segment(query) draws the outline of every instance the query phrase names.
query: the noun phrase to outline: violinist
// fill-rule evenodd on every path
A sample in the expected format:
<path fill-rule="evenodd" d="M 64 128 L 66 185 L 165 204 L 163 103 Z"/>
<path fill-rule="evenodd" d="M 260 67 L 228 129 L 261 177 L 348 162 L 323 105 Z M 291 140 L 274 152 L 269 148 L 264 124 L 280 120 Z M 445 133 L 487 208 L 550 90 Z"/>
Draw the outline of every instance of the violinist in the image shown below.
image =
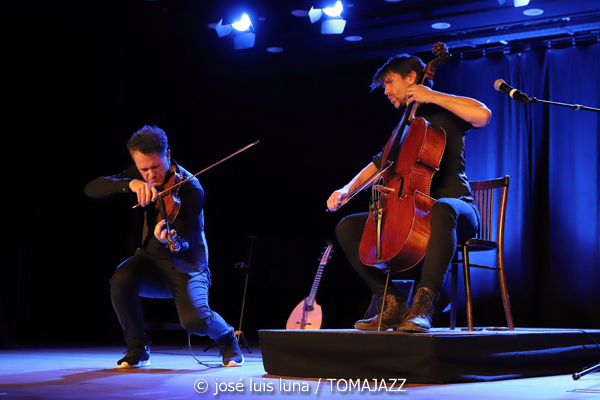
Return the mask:
<path fill-rule="evenodd" d="M 227 324 L 221 316 L 210 309 L 208 302 L 208 290 L 211 283 L 211 275 L 208 263 L 208 252 L 204 229 L 203 205 L 204 191 L 197 178 L 193 177 L 179 186 L 176 192 L 178 200 L 170 203 L 163 199 L 165 204 L 170 204 L 167 214 L 176 213 L 169 230 L 165 229 L 167 225 L 156 206 L 160 193 L 173 183 L 175 177 L 191 177 L 192 175 L 172 159 L 165 131 L 155 126 L 145 126 L 131 136 L 127 148 L 135 165 L 116 175 L 96 178 L 85 186 L 85 195 L 94 198 L 105 198 L 120 194 L 134 193 L 140 206 L 144 207 L 145 221 L 143 229 L 142 245 L 131 258 L 127 259 L 117 267 L 110 281 L 111 300 L 124 334 L 128 348 L 125 356 L 117 362 L 119 368 L 135 368 L 149 365 L 151 338 L 144 332 L 141 297 L 174 299 L 181 325 L 190 333 L 201 336 L 210 336 L 220 347 L 224 367 L 239 366 L 244 362 L 233 327 Z"/>
<path fill-rule="evenodd" d="M 405 297 L 390 284 L 384 299 L 384 308 L 374 318 L 356 321 L 355 328 L 361 330 L 378 330 L 380 321 L 382 330 L 393 328 L 408 332 L 430 332 L 433 307 L 438 298 L 446 273 L 454 254 L 457 240 L 472 237 L 478 228 L 479 216 L 474 204 L 465 170 L 465 140 L 467 131 L 487 125 L 491 116 L 490 110 L 482 103 L 474 99 L 435 91 L 425 84 L 418 84 L 417 78 L 425 66 L 418 57 L 402 54 L 389 59 L 375 74 L 370 89 L 381 88 L 395 108 L 402 109 L 414 102 L 418 105 L 415 117 L 422 117 L 434 126 L 443 129 L 446 134 L 446 144 L 439 169 L 432 177 L 430 195 L 436 200 L 431 209 L 431 232 L 426 247 L 421 279 L 416 287 L 412 307 L 408 307 Z M 359 246 L 369 212 L 346 216 L 336 226 L 336 236 L 349 261 L 374 294 L 380 298 L 384 296 L 386 277 L 382 270 L 363 264 L 359 256 Z M 382 152 L 375 156 L 370 163 L 342 188 L 334 191 L 327 201 L 328 210 L 334 211 L 358 188 L 378 172 L 382 163 Z M 393 145 L 388 159 L 394 161 L 399 150 L 399 145 Z"/>

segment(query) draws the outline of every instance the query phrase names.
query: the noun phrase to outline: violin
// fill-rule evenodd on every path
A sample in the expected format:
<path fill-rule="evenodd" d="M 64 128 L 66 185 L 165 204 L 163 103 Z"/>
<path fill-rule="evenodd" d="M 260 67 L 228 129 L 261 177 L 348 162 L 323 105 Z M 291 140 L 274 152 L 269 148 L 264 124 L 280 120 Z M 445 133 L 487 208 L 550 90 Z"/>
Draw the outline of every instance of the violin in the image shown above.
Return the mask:
<path fill-rule="evenodd" d="M 173 224 L 178 214 L 181 207 L 181 200 L 178 193 L 182 179 L 182 175 L 176 172 L 171 172 L 168 181 L 162 185 L 162 195 L 158 197 L 158 201 L 155 203 L 160 215 L 157 222 L 165 220 L 165 227 L 167 234 L 168 246 L 171 252 L 177 252 L 181 250 L 181 245 L 177 242 L 178 238 L 176 231 L 170 229 L 170 225 Z"/>
<path fill-rule="evenodd" d="M 220 160 L 206 168 L 188 177 L 183 176 L 175 171 L 173 171 L 166 183 L 163 184 L 162 191 L 157 194 L 157 203 L 156 205 L 159 210 L 160 216 L 158 222 L 164 220 L 167 233 L 167 238 L 169 245 L 169 249 L 174 252 L 180 251 L 181 247 L 177 241 L 178 237 L 176 232 L 171 233 L 170 224 L 173 224 L 179 212 L 181 205 L 181 201 L 178 194 L 178 190 L 182 184 L 249 148 L 260 142 L 258 140 L 247 145 L 239 150 Z M 131 208 L 140 206 L 139 202 Z"/>

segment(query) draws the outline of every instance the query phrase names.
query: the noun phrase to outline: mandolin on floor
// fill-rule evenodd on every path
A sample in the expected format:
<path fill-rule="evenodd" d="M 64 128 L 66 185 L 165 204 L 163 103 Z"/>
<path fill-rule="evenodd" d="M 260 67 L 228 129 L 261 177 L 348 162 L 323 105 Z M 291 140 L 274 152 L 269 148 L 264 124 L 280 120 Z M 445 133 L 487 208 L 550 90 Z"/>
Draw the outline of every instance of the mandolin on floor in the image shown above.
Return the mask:
<path fill-rule="evenodd" d="M 286 329 L 290 330 L 295 329 L 320 329 L 322 324 L 323 316 L 321 306 L 318 305 L 315 300 L 316 295 L 321 278 L 323 270 L 329 258 L 332 251 L 332 244 L 329 240 L 320 262 L 318 270 L 311 289 L 309 296 L 307 297 L 296 306 L 287 320 Z"/>

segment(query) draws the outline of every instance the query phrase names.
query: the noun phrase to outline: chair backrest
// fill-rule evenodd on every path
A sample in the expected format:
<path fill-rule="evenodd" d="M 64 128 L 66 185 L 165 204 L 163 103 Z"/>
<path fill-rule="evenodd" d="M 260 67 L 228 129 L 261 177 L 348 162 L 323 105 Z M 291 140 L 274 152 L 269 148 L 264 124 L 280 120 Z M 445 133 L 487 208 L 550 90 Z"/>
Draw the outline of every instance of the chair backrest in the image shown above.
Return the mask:
<path fill-rule="evenodd" d="M 499 248 L 503 248 L 504 238 L 504 230 L 509 183 L 509 175 L 499 178 L 490 180 L 469 182 L 475 202 L 481 218 L 479 230 L 475 237 L 478 239 L 497 242 Z M 494 198 L 494 189 L 501 189 L 498 207 L 495 209 Z M 496 232 L 495 239 L 493 232 L 494 225 L 496 225 Z M 494 221 L 494 215 L 497 210 L 497 221 Z"/>

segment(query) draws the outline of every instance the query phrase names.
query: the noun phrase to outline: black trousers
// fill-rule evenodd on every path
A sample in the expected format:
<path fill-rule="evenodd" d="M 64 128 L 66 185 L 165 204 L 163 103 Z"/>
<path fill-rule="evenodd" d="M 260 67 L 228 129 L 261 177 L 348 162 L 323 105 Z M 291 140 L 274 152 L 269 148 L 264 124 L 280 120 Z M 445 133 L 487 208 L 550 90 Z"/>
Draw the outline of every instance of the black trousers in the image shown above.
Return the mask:
<path fill-rule="evenodd" d="M 446 273 L 449 267 L 455 251 L 457 240 L 471 237 L 476 233 L 479 223 L 479 215 L 474 205 L 455 198 L 442 198 L 435 202 L 431 211 L 431 234 L 426 249 L 421 280 L 416 288 L 425 287 L 438 293 L 443 285 Z M 336 236 L 350 263 L 376 296 L 382 297 L 384 293 L 386 277 L 385 272 L 377 268 L 365 265 L 361 261 L 359 257 L 359 247 L 365 224 L 369 214 L 365 213 L 348 215 L 340 221 L 336 228 Z M 400 295 L 393 285 L 388 285 L 388 294 Z"/>
<path fill-rule="evenodd" d="M 231 339 L 234 328 L 227 324 L 221 316 L 210 309 L 208 302 L 208 292 L 211 282 L 211 276 L 208 270 L 201 272 L 187 274 L 177 271 L 169 258 L 157 259 L 147 254 L 144 250 L 138 249 L 133 257 L 128 259 L 118 266 L 111 280 L 111 300 L 120 323 L 126 340 L 135 338 L 150 339 L 143 331 L 143 311 L 140 296 L 152 298 L 173 298 L 175 303 L 181 325 L 189 332 L 201 336 L 208 336 L 219 344 L 227 344 Z"/>

